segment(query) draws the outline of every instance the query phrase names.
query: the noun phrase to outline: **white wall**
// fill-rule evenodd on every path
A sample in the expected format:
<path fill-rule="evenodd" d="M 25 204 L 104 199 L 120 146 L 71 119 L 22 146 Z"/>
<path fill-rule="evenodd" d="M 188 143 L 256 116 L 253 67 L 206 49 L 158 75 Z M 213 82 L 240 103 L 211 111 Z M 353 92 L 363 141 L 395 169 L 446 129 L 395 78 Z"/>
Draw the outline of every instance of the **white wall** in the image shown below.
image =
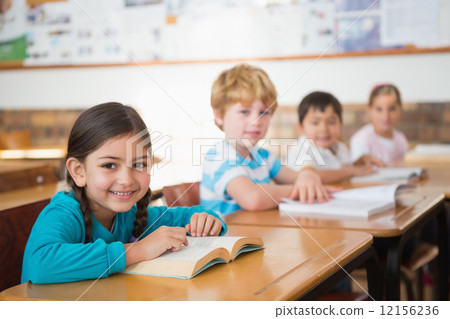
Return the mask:
<path fill-rule="evenodd" d="M 109 100 L 116 100 L 132 104 L 147 103 L 153 107 L 175 105 L 161 89 L 165 91 L 180 104 L 197 108 L 203 103 L 208 102 L 211 83 L 221 70 L 230 67 L 235 63 L 208 63 L 206 64 L 188 64 L 160 65 L 141 67 L 110 67 L 20 70 L 0 71 L 0 108 L 62 108 L 87 107 L 96 103 Z M 275 84 L 280 97 L 280 105 L 296 104 L 303 95 L 314 89 L 328 90 L 335 94 L 344 103 L 364 103 L 372 84 L 389 81 L 398 85 L 406 101 L 414 102 L 427 101 L 450 101 L 450 53 L 432 54 L 399 55 L 351 58 L 332 58 L 316 61 L 312 59 L 301 60 L 253 62 L 266 70 Z M 153 80 L 159 83 L 160 89 Z"/>
<path fill-rule="evenodd" d="M 222 70 L 230 67 L 236 63 L 209 63 L 199 64 L 158 65 L 142 67 L 110 67 L 22 70 L 0 71 L 0 108 L 84 108 L 108 101 L 117 101 L 137 107 L 151 129 L 173 138 L 172 162 L 185 162 L 192 157 L 192 138 L 218 137 L 222 134 L 213 124 L 209 101 L 210 88 L 213 81 Z M 450 53 L 443 54 L 399 55 L 351 58 L 332 58 L 318 60 L 301 60 L 254 62 L 268 72 L 277 89 L 280 105 L 296 105 L 305 94 L 317 89 L 329 91 L 334 94 L 344 103 L 365 103 L 372 85 L 381 82 L 392 82 L 400 88 L 405 102 L 427 102 L 450 101 Z M 166 171 L 168 178 L 191 180 L 199 175 L 199 168 L 186 169 L 185 165 L 170 165 L 161 171 Z"/>

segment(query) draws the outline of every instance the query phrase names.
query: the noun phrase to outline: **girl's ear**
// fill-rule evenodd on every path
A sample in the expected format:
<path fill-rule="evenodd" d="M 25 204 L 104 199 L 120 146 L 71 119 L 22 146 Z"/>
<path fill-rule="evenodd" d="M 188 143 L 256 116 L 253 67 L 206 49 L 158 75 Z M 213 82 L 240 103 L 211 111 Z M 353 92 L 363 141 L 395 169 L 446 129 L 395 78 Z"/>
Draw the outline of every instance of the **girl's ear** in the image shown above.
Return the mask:
<path fill-rule="evenodd" d="M 66 166 L 68 171 L 75 183 L 78 187 L 85 187 L 86 185 L 86 176 L 85 171 L 84 164 L 79 161 L 75 158 L 71 157 L 66 162 Z"/>
<path fill-rule="evenodd" d="M 298 121 L 296 125 L 296 126 L 298 134 L 301 135 L 303 135 L 303 130 L 302 126 Z"/>
<path fill-rule="evenodd" d="M 223 125 L 223 117 L 219 109 L 213 109 L 215 120 L 216 125 L 221 126 Z"/>

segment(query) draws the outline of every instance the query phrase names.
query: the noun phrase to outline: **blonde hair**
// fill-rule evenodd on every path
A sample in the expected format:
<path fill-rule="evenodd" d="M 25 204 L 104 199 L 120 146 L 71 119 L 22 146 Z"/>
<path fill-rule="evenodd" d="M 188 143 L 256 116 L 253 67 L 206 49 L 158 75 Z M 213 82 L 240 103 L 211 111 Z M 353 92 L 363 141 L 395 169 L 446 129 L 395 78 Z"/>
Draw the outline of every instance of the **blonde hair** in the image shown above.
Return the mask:
<path fill-rule="evenodd" d="M 213 109 L 218 111 L 223 116 L 230 105 L 239 102 L 246 104 L 251 104 L 254 100 L 259 100 L 274 112 L 278 105 L 277 100 L 277 94 L 273 84 L 265 71 L 258 67 L 245 64 L 239 64 L 233 68 L 223 71 L 214 82 L 211 91 L 211 105 Z"/>
<path fill-rule="evenodd" d="M 374 101 L 374 100 L 377 96 L 384 95 L 393 94 L 395 97 L 399 106 L 402 107 L 401 95 L 397 87 L 393 85 L 388 83 L 383 83 L 385 84 L 380 84 L 375 86 L 372 90 L 370 94 L 369 101 L 369 107 L 371 107 Z"/>

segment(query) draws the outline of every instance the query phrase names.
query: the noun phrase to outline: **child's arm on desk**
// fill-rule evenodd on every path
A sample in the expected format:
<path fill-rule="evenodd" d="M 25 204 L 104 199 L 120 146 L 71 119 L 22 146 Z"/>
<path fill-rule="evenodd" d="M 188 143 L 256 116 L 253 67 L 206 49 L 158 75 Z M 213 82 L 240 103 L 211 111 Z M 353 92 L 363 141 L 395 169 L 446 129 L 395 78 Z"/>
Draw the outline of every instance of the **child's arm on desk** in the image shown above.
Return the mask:
<path fill-rule="evenodd" d="M 318 170 L 317 173 L 321 178 L 323 183 L 332 183 L 341 182 L 352 177 L 357 176 L 361 176 L 371 174 L 376 172 L 375 167 L 385 167 L 386 165 L 380 160 L 373 156 L 369 155 L 363 155 L 356 160 L 353 164 L 345 166 L 339 169 L 327 170 Z"/>
<path fill-rule="evenodd" d="M 284 166 L 273 180 L 279 184 L 293 184 L 293 190 L 288 196 L 293 199 L 298 199 L 303 203 L 313 203 L 316 198 L 319 203 L 324 201 L 328 201 L 331 197 L 330 193 L 336 190 L 335 188 L 323 185 L 323 181 L 314 166 L 306 166 L 297 172 L 288 167 Z"/>
<path fill-rule="evenodd" d="M 344 167 L 340 169 L 330 170 L 320 170 L 317 172 L 323 182 L 324 183 L 328 184 L 341 182 L 355 176 L 367 175 L 376 172 L 371 166 L 358 166 L 350 165 Z"/>
<path fill-rule="evenodd" d="M 183 244 L 187 246 L 188 242 L 186 236 L 186 229 L 182 227 L 172 227 L 162 226 L 140 241 L 134 243 L 124 244 L 126 259 L 126 266 L 145 260 L 150 260 L 159 256 L 167 250 L 176 251 L 180 250 Z"/>
<path fill-rule="evenodd" d="M 238 177 L 230 181 L 226 189 L 227 193 L 242 207 L 247 210 L 262 210 L 276 208 L 283 198 L 289 197 L 299 199 L 303 202 L 313 202 L 316 197 L 319 202 L 330 199 L 329 192 L 331 189 L 323 185 L 319 177 L 313 169 L 304 169 L 300 172 L 296 172 L 291 169 L 283 166 L 280 171 L 274 179 L 277 183 L 285 185 L 261 184 L 257 184 L 246 177 Z"/>
<path fill-rule="evenodd" d="M 276 208 L 281 201 L 282 198 L 289 196 L 293 189 L 293 185 L 257 184 L 247 177 L 240 176 L 242 177 L 237 177 L 229 182 L 226 188 L 226 191 L 243 209 L 252 211 Z"/>

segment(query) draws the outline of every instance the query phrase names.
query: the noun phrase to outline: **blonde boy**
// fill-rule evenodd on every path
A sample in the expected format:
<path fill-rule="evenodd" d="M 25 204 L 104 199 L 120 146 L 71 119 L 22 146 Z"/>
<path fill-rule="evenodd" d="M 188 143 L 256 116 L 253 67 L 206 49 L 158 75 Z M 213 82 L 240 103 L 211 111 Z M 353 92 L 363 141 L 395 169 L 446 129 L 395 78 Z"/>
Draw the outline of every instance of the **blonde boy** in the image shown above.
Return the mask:
<path fill-rule="evenodd" d="M 240 209 L 253 210 L 261 210 L 275 208 L 283 197 L 299 198 L 303 202 L 313 202 L 316 197 L 319 202 L 330 199 L 329 189 L 325 188 L 314 169 L 303 169 L 298 173 L 287 167 L 282 166 L 279 160 L 267 150 L 257 146 L 258 141 L 264 137 L 267 131 L 271 117 L 277 106 L 275 89 L 267 74 L 260 68 L 246 64 L 242 64 L 222 72 L 212 86 L 211 101 L 216 124 L 225 134 L 225 139 L 219 142 L 206 154 L 203 166 L 203 173 L 200 191 L 201 204 L 225 215 Z"/>

